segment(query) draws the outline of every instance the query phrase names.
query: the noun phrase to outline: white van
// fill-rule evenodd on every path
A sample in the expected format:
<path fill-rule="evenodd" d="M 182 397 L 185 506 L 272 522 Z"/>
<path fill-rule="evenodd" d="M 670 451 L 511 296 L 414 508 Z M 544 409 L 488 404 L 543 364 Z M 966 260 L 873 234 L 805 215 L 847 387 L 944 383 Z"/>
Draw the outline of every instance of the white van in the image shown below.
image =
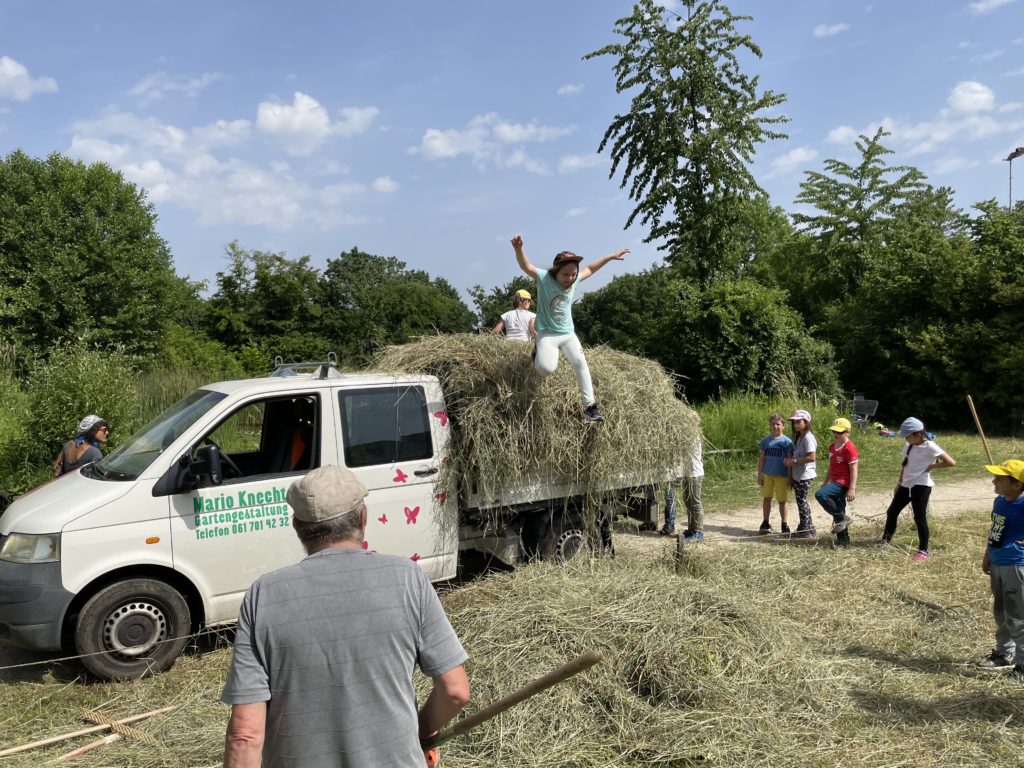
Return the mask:
<path fill-rule="evenodd" d="M 0 518 L 0 642 L 38 650 L 75 650 L 88 670 L 103 678 L 129 678 L 169 668 L 197 628 L 235 621 L 243 593 L 258 575 L 303 558 L 303 551 L 291 527 L 286 495 L 289 485 L 314 467 L 343 464 L 369 488 L 366 548 L 418 561 L 433 581 L 455 576 L 459 550 L 475 549 L 513 564 L 542 543 L 547 553 L 568 557 L 585 541 L 576 488 L 548 484 L 486 499 L 471 488 L 448 489 L 436 487 L 448 441 L 448 418 L 441 387 L 435 377 L 339 373 L 327 362 L 308 374 L 286 365 L 269 377 L 212 384 L 181 399 L 103 460 L 47 483 L 15 500 Z M 496 527 L 490 510 L 501 509 L 508 524 Z"/>

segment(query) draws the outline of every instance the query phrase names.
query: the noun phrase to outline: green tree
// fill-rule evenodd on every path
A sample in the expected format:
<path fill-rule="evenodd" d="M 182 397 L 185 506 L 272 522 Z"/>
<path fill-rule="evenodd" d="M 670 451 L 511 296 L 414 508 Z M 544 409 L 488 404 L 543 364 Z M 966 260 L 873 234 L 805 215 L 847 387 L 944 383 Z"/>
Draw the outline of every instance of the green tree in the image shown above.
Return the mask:
<path fill-rule="evenodd" d="M 308 359 L 324 359 L 332 344 L 325 335 L 324 318 L 324 288 L 319 271 L 310 266 L 310 256 L 290 260 L 285 254 L 243 250 L 235 241 L 227 246 L 228 270 L 216 273 L 217 290 L 208 303 L 208 325 L 212 336 L 236 351 L 248 345 L 255 345 L 287 360 Z"/>
<path fill-rule="evenodd" d="M 527 290 L 536 299 L 536 286 L 534 281 L 524 275 L 518 275 L 502 286 L 496 286 L 487 291 L 480 285 L 473 286 L 469 292 L 475 306 L 478 325 L 482 332 L 488 332 L 495 327 L 501 318 L 502 314 L 514 308 L 513 297 L 514 293 L 519 290 Z"/>
<path fill-rule="evenodd" d="M 748 168 L 760 143 L 786 135 L 770 128 L 788 119 L 764 113 L 782 104 L 786 97 L 768 90 L 759 93 L 759 78 L 742 73 L 740 55 L 762 56 L 751 37 L 737 31 L 736 24 L 751 18 L 733 15 L 721 0 L 684 0 L 688 17 L 668 20 L 665 9 L 653 0 L 639 0 L 631 14 L 616 21 L 615 31 L 624 39 L 587 54 L 585 59 L 608 55 L 615 57 L 616 91 L 632 94 L 629 113 L 616 115 L 604 135 L 598 151 L 610 146 L 612 162 L 610 178 L 621 172 L 621 185 L 636 204 L 626 223 L 627 228 L 637 220 L 650 229 L 645 241 L 660 241 L 659 249 L 668 250 L 667 260 L 682 273 L 705 285 L 718 278 L 737 277 L 743 265 L 731 240 L 747 199 L 763 194 Z"/>
<path fill-rule="evenodd" d="M 919 193 L 931 193 L 920 170 L 907 166 L 888 166 L 885 157 L 894 153 L 881 143 L 887 132 L 880 127 L 871 138 L 861 135 L 855 144 L 861 156 L 856 165 L 835 159 L 825 159 L 823 172 L 808 172 L 795 202 L 814 208 L 811 213 L 796 212 L 792 220 L 814 239 L 815 247 L 804 254 L 810 268 L 811 285 L 805 285 L 817 305 L 807 307 L 813 322 L 821 321 L 824 310 L 834 306 L 836 300 L 846 295 L 883 252 L 895 218 L 904 207 L 912 203 Z"/>
<path fill-rule="evenodd" d="M 408 269 L 405 263 L 393 257 L 380 257 L 354 248 L 328 261 L 323 278 L 324 301 L 327 308 L 325 326 L 328 336 L 339 341 L 339 353 L 351 364 L 366 364 L 383 345 L 403 343 L 417 335 L 471 331 L 474 324 L 474 315 L 463 302 L 452 285 L 442 278 L 432 278 L 425 271 Z"/>
<path fill-rule="evenodd" d="M 103 163 L 87 165 L 54 153 L 42 161 L 15 150 L 0 161 L 0 335 L 39 355 L 56 343 L 80 340 L 93 345 L 108 346 L 119 345 L 132 354 L 149 354 L 157 351 L 173 308 L 169 304 L 175 278 L 167 245 L 156 231 L 156 214 L 141 190 Z"/>
<path fill-rule="evenodd" d="M 590 344 L 604 343 L 627 352 L 653 358 L 680 377 L 680 387 L 691 400 L 700 400 L 734 390 L 771 392 L 816 391 L 831 394 L 839 389 L 830 345 L 811 336 L 798 315 L 785 304 L 785 293 L 752 280 L 720 281 L 706 287 L 678 277 L 670 267 L 655 267 L 642 273 L 617 277 L 607 286 L 586 295 L 574 313 L 581 336 Z"/>

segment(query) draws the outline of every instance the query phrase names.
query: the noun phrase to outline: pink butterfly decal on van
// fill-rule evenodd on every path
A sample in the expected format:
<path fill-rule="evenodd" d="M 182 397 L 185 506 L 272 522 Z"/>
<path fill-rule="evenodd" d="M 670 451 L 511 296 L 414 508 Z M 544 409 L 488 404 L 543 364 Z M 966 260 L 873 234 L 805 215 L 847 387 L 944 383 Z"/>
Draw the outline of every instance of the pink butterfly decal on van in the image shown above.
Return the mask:
<path fill-rule="evenodd" d="M 400 469 L 396 469 L 396 474 L 394 478 L 393 477 L 393 482 L 398 483 L 405 483 L 407 479 L 408 475 Z"/>
<path fill-rule="evenodd" d="M 379 522 L 386 525 L 388 521 L 386 514 L 382 514 L 378 519 Z"/>
<path fill-rule="evenodd" d="M 448 422 L 448 415 L 446 411 L 440 411 L 432 413 L 432 415 L 439 420 L 442 427 L 446 427 Z"/>
<path fill-rule="evenodd" d="M 407 507 L 404 508 L 404 512 L 405 512 L 407 525 L 410 524 L 416 524 L 418 516 L 420 510 L 419 505 L 411 509 Z"/>

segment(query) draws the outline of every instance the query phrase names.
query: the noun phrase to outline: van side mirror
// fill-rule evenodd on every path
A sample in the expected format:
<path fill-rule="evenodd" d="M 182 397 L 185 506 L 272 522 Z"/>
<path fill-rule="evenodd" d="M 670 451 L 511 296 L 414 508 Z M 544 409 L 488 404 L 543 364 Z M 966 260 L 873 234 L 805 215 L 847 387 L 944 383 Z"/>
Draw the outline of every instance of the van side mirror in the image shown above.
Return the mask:
<path fill-rule="evenodd" d="M 220 485 L 223 481 L 222 463 L 219 448 L 215 445 L 203 444 L 196 449 L 195 458 L 189 463 L 189 470 L 193 477 L 200 480 L 205 479 L 212 485 Z"/>

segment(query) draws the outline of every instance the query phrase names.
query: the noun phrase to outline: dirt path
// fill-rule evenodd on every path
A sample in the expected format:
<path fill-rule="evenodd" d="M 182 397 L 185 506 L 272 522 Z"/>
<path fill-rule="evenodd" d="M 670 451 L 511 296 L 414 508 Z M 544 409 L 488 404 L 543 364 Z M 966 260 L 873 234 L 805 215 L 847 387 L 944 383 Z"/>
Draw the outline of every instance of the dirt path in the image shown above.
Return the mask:
<path fill-rule="evenodd" d="M 929 506 L 929 518 L 951 516 L 970 511 L 987 512 L 991 508 L 993 493 L 991 477 L 984 477 L 956 482 L 942 482 L 940 477 L 931 495 Z M 731 545 L 759 537 L 757 531 L 762 519 L 761 507 L 752 505 L 724 511 L 715 510 L 705 503 L 704 531 L 706 544 Z M 892 490 L 865 492 L 848 506 L 848 512 L 854 520 L 850 530 L 853 537 L 857 537 L 857 528 L 867 524 L 884 521 L 885 512 L 892 497 Z M 618 536 L 615 547 L 628 550 L 649 548 L 651 537 L 663 541 L 674 539 L 653 534 L 642 534 L 638 536 Z M 820 541 L 829 541 L 831 519 L 811 497 L 809 501 Z M 791 496 L 787 509 L 790 526 L 795 529 L 798 518 L 795 502 Z M 912 514 L 909 506 L 901 515 L 901 528 L 912 523 Z M 779 517 L 774 501 L 771 522 L 774 532 L 779 530 Z M 677 528 L 681 531 L 686 521 L 685 509 L 679 507 Z"/>

